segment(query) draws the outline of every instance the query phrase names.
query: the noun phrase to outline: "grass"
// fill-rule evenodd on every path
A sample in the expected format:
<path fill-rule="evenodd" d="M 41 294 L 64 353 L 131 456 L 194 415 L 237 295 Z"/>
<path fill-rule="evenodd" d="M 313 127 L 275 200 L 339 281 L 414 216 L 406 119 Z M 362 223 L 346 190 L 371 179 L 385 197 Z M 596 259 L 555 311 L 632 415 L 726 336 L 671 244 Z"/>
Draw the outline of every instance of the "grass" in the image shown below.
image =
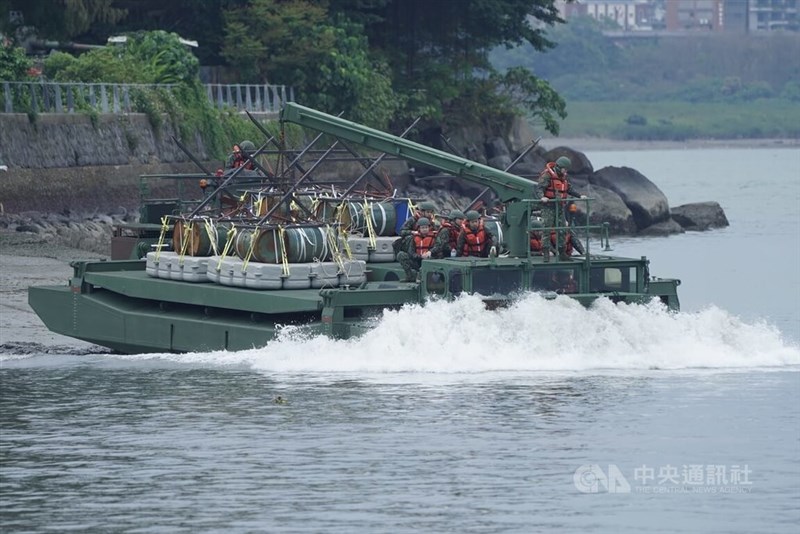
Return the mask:
<path fill-rule="evenodd" d="M 800 104 L 782 99 L 765 99 L 751 102 L 729 102 L 695 103 L 671 101 L 653 102 L 630 101 L 624 102 L 608 102 L 570 101 L 567 106 L 568 116 L 561 124 L 560 137 L 597 137 L 634 140 L 678 140 L 702 138 L 715 139 L 760 138 L 800 138 Z"/>

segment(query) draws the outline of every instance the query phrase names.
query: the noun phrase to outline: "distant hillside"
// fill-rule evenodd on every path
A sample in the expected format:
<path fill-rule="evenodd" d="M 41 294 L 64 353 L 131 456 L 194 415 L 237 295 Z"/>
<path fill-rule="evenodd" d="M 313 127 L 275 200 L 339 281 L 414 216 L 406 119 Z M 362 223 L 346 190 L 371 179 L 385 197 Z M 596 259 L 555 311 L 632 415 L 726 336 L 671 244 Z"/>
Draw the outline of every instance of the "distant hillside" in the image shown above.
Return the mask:
<path fill-rule="evenodd" d="M 592 19 L 570 19 L 568 24 L 550 30 L 548 36 L 557 43 L 556 47 L 544 53 L 525 47 L 492 51 L 491 58 L 493 65 L 502 69 L 523 65 L 549 81 L 566 99 L 585 100 L 617 100 L 621 98 L 640 100 L 674 99 L 687 101 L 738 100 L 779 97 L 800 100 L 800 33 L 748 34 L 707 34 L 700 36 L 626 42 L 623 46 L 604 36 L 599 25 Z"/>
<path fill-rule="evenodd" d="M 590 19 L 571 19 L 567 25 L 550 30 L 548 35 L 558 45 L 544 54 L 524 47 L 492 51 L 491 60 L 497 69 L 524 66 L 551 83 L 567 101 L 568 118 L 561 124 L 564 135 L 595 135 L 600 132 L 609 137 L 636 139 L 675 139 L 701 137 L 796 137 L 800 135 L 800 53 L 800 34 L 788 32 L 765 35 L 705 34 L 694 37 L 666 38 L 618 43 L 604 36 L 598 23 Z"/>

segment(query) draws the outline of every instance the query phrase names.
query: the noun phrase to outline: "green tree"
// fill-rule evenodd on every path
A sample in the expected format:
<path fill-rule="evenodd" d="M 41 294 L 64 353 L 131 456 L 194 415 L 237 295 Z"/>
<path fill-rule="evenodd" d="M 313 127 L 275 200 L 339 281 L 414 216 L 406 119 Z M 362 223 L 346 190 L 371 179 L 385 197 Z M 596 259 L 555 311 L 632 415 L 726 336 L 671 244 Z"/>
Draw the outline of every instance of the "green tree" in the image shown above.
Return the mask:
<path fill-rule="evenodd" d="M 14 47 L 9 43 L 7 44 L 0 42 L 0 80 L 15 81 L 25 80 L 28 77 L 27 72 L 32 64 L 25 54 L 23 49 Z"/>
<path fill-rule="evenodd" d="M 8 10 L 0 11 L 5 19 L 9 10 L 17 11 L 23 13 L 25 25 L 34 26 L 40 37 L 57 40 L 70 40 L 89 31 L 93 26 L 100 25 L 111 27 L 123 19 L 127 14 L 127 9 L 116 7 L 114 0 L 41 0 L 33 2 L 29 0 L 7 0 Z"/>
<path fill-rule="evenodd" d="M 331 113 L 343 112 L 347 117 L 378 127 L 385 127 L 397 107 L 388 66 L 377 58 L 371 57 L 362 26 L 340 15 L 332 22 L 323 6 L 303 0 L 280 2 L 276 0 L 254 0 L 252 4 L 231 10 L 225 15 L 226 28 L 222 55 L 238 70 L 243 80 L 258 83 L 268 80 L 293 85 L 298 100 Z"/>

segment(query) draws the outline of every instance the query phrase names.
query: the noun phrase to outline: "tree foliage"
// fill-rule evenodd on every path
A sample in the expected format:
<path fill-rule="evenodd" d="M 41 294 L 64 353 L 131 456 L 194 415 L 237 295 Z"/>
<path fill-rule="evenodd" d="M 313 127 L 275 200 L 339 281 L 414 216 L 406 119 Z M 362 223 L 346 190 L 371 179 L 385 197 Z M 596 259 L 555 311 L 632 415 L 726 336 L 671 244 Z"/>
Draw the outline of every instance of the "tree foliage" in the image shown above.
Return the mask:
<path fill-rule="evenodd" d="M 36 27 L 40 35 L 49 39 L 62 40 L 69 40 L 77 36 L 84 34 L 94 27 L 102 27 L 111 28 L 128 14 L 126 9 L 117 7 L 115 0 L 47 0 L 41 1 L 19 0 L 11 0 L 6 2 L 9 9 L 0 11 L 5 19 L 9 10 L 18 11 L 24 13 L 24 21 L 26 25 Z"/>
<path fill-rule="evenodd" d="M 19 48 L 0 42 L 0 80 L 8 80 L 12 81 L 25 79 L 27 76 L 27 70 L 31 67 L 32 63 L 26 56 L 23 49 Z"/>
<path fill-rule="evenodd" d="M 330 112 L 344 111 L 347 116 L 380 125 L 384 118 L 374 116 L 378 105 L 401 121 L 419 115 L 438 121 L 464 122 L 476 114 L 484 118 L 503 118 L 525 105 L 529 114 L 548 118 L 545 123 L 549 129 L 556 128 L 559 102 L 550 98 L 509 99 L 503 81 L 488 60 L 488 52 L 495 46 L 513 46 L 525 42 L 538 51 L 551 46 L 543 27 L 560 22 L 554 0 L 345 0 L 252 0 L 226 12 L 223 55 L 245 80 L 266 79 L 292 84 L 308 103 L 313 103 Z M 526 84 L 518 84 L 515 94 L 525 87 L 536 88 L 537 94 L 555 94 L 544 81 L 530 75 Z M 556 108 L 539 108 L 553 104 Z"/>
<path fill-rule="evenodd" d="M 58 52 L 50 55 L 45 62 L 45 72 L 49 78 L 61 81 L 162 84 L 171 83 L 196 83 L 199 66 L 198 60 L 179 40 L 178 35 L 160 31 L 153 32 L 139 32 L 128 36 L 127 43 L 92 50 L 78 57 Z"/>
<path fill-rule="evenodd" d="M 509 76 L 495 70 L 487 56 L 494 47 L 513 47 L 524 43 L 540 52 L 552 45 L 545 29 L 561 22 L 554 0 L 208 0 L 52 0 L 28 6 L 21 0 L 0 0 L 24 11 L 26 22 L 37 26 L 43 38 L 74 38 L 89 42 L 104 42 L 109 34 L 149 28 L 167 29 L 200 42 L 199 55 L 209 62 L 220 61 L 233 68 L 241 82 L 274 83 L 292 86 L 299 101 L 381 127 L 391 120 L 404 123 L 417 116 L 459 124 L 479 116 L 481 121 L 503 120 L 520 110 L 542 119 L 547 129 L 557 130 L 557 116 L 563 116 L 563 105 L 544 79 L 519 72 Z M 84 78 L 98 73 L 100 64 L 108 65 L 108 76 L 117 79 L 130 76 L 136 58 L 122 57 L 118 66 L 109 65 L 116 56 L 108 52 L 96 54 L 80 68 L 60 57 L 62 75 Z M 145 67 L 140 77 L 167 82 L 158 72 L 172 72 L 173 59 L 150 53 L 151 64 Z M 65 16 L 51 17 L 53 2 Z M 528 89 L 535 92 L 522 98 L 521 93 Z"/>

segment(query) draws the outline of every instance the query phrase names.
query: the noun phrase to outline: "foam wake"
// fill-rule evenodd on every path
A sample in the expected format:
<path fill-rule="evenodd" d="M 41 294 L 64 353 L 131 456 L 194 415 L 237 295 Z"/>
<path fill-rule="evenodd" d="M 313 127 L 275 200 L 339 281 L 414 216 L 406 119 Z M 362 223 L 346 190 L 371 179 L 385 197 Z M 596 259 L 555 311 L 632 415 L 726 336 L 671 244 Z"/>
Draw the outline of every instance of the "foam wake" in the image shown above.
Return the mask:
<path fill-rule="evenodd" d="M 550 301 L 531 293 L 506 309 L 487 311 L 477 297 L 465 297 L 453 302 L 430 302 L 423 306 L 409 306 L 399 310 L 385 312 L 370 332 L 361 338 L 352 340 L 332 340 L 325 337 L 304 335 L 302 328 L 285 328 L 278 339 L 263 348 L 237 352 L 220 352 L 162 356 L 186 363 L 243 365 L 266 372 L 289 373 L 477 373 L 497 371 L 575 371 L 591 369 L 668 369 L 800 366 L 800 348 L 784 340 L 776 328 L 764 322 L 748 323 L 716 307 L 693 313 L 671 313 L 658 303 L 643 305 L 616 305 L 604 299 L 587 309 L 568 297 Z"/>

